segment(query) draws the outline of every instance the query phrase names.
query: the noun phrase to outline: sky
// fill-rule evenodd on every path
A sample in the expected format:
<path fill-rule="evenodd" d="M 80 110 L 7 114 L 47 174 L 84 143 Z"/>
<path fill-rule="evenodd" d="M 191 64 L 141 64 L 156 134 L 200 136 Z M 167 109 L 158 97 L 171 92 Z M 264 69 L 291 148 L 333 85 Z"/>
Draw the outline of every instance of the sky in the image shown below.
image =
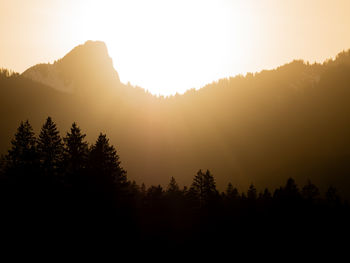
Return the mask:
<path fill-rule="evenodd" d="M 333 57 L 339 52 L 350 48 L 350 0 L 217 0 L 207 1 L 177 0 L 173 1 L 159 0 L 128 0 L 122 1 L 94 0 L 0 0 L 0 67 L 10 69 L 21 73 L 29 67 L 38 63 L 51 63 L 62 57 L 76 46 L 88 40 L 100 40 L 105 42 L 122 82 L 142 87 L 155 94 L 167 95 L 184 92 L 188 89 L 201 87 L 221 78 L 259 71 L 263 69 L 271 69 L 296 59 L 303 59 L 311 63 L 320 62 Z"/>

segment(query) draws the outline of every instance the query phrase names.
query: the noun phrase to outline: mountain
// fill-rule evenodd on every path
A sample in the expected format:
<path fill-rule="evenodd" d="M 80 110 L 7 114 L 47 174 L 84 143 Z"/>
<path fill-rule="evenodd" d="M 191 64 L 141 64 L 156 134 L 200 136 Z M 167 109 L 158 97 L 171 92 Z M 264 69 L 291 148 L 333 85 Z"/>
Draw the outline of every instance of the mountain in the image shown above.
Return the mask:
<path fill-rule="evenodd" d="M 165 98 L 153 96 L 142 89 L 121 83 L 103 42 L 87 42 L 83 45 L 76 47 L 63 58 L 52 64 L 41 64 L 30 68 L 21 75 L 8 76 L 4 73 L 0 78 L 0 114 L 3 124 L 0 134 L 0 146 L 2 153 L 8 148 L 10 140 L 21 120 L 29 119 L 37 131 L 48 115 L 52 116 L 63 136 L 73 121 L 77 122 L 87 134 L 87 138 L 92 144 L 100 131 L 105 132 L 117 148 L 130 179 L 134 179 L 139 183 L 166 185 L 172 175 L 181 184 L 189 184 L 198 169 L 210 169 L 216 178 L 219 188 L 223 190 L 226 184 L 230 181 L 241 189 L 253 182 L 258 188 L 281 186 L 289 176 L 295 178 L 299 184 L 303 184 L 309 179 L 322 187 L 332 184 L 346 194 L 350 192 L 350 168 L 348 164 L 350 159 L 350 51 L 342 52 L 333 60 L 329 60 L 321 64 L 311 64 L 297 60 L 274 69 L 218 80 L 198 90 L 190 90 L 184 94 Z"/>
<path fill-rule="evenodd" d="M 26 70 L 22 75 L 33 80 L 65 92 L 83 92 L 85 93 L 97 86 L 104 88 L 108 88 L 120 84 L 120 82 L 118 74 L 113 67 L 112 59 L 109 56 L 105 43 L 100 41 L 87 41 L 85 44 L 77 46 L 61 59 L 60 59 L 52 64 L 38 64 Z"/>

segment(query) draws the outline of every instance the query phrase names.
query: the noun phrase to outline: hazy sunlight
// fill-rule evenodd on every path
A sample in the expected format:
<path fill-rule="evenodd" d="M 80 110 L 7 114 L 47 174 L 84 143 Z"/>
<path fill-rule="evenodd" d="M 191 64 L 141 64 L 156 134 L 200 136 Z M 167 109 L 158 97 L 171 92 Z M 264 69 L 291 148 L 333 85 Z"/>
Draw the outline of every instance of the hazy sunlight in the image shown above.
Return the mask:
<path fill-rule="evenodd" d="M 170 94 L 177 92 L 183 92 L 189 88 L 198 88 L 214 80 L 231 75 L 239 70 L 239 63 L 253 41 L 255 35 L 250 27 L 254 20 L 255 15 L 251 12 L 244 12 L 242 3 L 231 1 L 174 1 L 170 3 L 166 1 L 105 1 L 84 2 L 76 6 L 76 10 L 80 13 L 79 18 L 66 23 L 72 23 L 72 38 L 79 42 L 89 39 L 99 39 L 105 41 L 122 81 L 138 85 L 149 90 L 153 93 Z M 250 32 L 248 36 L 244 33 Z"/>
<path fill-rule="evenodd" d="M 122 1 L 94 0 L 58 1 L 33 0 L 29 2 L 18 0 L 7 2 L 0 0 L 0 32 L 7 33 L 8 37 L 0 41 L 0 60 L 4 66 L 20 72 L 35 64 L 52 62 L 67 53 L 72 47 L 83 43 L 88 40 L 100 40 L 105 42 L 122 82 L 140 86 L 156 94 L 168 94 L 181 93 L 190 88 L 198 88 L 220 78 L 253 72 L 276 67 L 294 59 L 299 58 L 312 62 L 316 61 L 320 62 L 335 55 L 345 47 L 350 46 L 350 36 L 347 25 L 350 19 L 346 12 L 350 7 L 350 2 L 345 0 L 329 1 L 278 1 L 266 0 L 260 1 L 248 0 L 184 1 L 186 0 L 168 1 L 153 0 L 149 1 L 136 0 Z M 16 48 L 12 47 L 14 42 L 18 43 Z M 26 43 L 25 47 L 19 43 Z"/>

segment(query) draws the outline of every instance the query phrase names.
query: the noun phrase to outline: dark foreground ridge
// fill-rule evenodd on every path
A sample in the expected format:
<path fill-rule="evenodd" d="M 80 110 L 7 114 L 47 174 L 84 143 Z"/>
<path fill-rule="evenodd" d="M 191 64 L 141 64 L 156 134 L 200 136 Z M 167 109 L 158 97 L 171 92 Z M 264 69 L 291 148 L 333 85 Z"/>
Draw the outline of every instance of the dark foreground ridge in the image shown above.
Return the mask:
<path fill-rule="evenodd" d="M 77 124 L 73 123 L 69 132 L 62 139 L 54 121 L 49 117 L 41 128 L 40 135 L 36 137 L 29 122 L 22 122 L 18 128 L 8 152 L 1 160 L 0 203 L 3 237 L 8 232 L 9 236 L 18 240 L 27 237 L 29 242 L 34 237 L 46 242 L 62 238 L 65 243 L 100 242 L 104 236 L 109 236 L 111 244 L 117 243 L 130 248 L 197 249 L 216 249 L 231 248 L 237 245 L 258 246 L 271 241 L 278 243 L 296 239 L 298 243 L 320 243 L 325 244 L 337 242 L 347 235 L 350 211 L 348 203 L 341 198 L 334 187 L 330 186 L 325 194 L 321 194 L 316 185 L 310 182 L 299 188 L 291 177 L 285 185 L 271 192 L 267 188 L 260 193 L 252 183 L 248 190 L 240 192 L 229 182 L 225 192 L 220 193 L 216 187 L 215 179 L 209 170 L 200 170 L 194 175 L 192 184 L 188 187 L 180 188 L 173 176 L 166 188 L 153 185 L 147 188 L 144 184 L 140 185 L 127 179 L 126 171 L 122 167 L 116 150 L 110 143 L 105 134 L 100 134 L 93 145 L 88 145 L 83 134 Z"/>

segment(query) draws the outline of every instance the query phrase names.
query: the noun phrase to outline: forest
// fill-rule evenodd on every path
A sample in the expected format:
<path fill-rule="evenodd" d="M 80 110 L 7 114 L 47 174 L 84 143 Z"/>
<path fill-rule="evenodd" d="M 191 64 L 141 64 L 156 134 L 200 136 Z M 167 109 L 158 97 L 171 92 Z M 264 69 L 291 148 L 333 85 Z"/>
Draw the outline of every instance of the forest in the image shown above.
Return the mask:
<path fill-rule="evenodd" d="M 171 0 L 87 0 L 12 0 L 0 0 L 0 256 L 1 262 L 54 261 L 102 262 L 106 261 L 129 262 L 228 262 L 241 260 L 315 262 L 321 257 L 322 262 L 347 262 L 350 243 L 350 0 Z"/>
<path fill-rule="evenodd" d="M 0 154 L 5 154 L 10 145 L 12 136 L 21 121 L 28 119 L 37 134 L 47 116 L 51 116 L 63 132 L 67 131 L 74 121 L 86 132 L 86 141 L 93 144 L 101 131 L 109 136 L 111 144 L 118 146 L 118 151 L 123 159 L 123 166 L 128 172 L 128 178 L 149 185 L 161 184 L 164 188 L 173 176 L 180 185 L 190 185 L 197 168 L 209 169 L 215 176 L 217 187 L 224 190 L 229 181 L 241 190 L 247 189 L 252 182 L 259 189 L 275 189 L 282 185 L 291 177 L 300 185 L 304 185 L 309 178 L 323 193 L 332 184 L 343 197 L 350 198 L 349 162 L 350 158 L 349 86 L 350 80 L 350 51 L 342 51 L 334 58 L 321 63 L 310 64 L 301 60 L 296 60 L 276 68 L 218 80 L 199 89 L 168 97 L 155 96 L 141 88 L 121 82 L 109 56 L 106 45 L 102 42 L 89 41 L 76 47 L 62 58 L 50 64 L 38 64 L 19 74 L 4 70 L 0 75 L 0 117 L 2 121 L 0 132 Z"/>
<path fill-rule="evenodd" d="M 231 182 L 227 182 L 227 187 L 221 191 L 217 188 L 214 175 L 207 169 L 200 169 L 193 176 L 190 186 L 180 186 L 174 177 L 170 177 L 167 186 L 155 185 L 147 186 L 143 183 L 129 180 L 116 148 L 110 143 L 106 134 L 100 133 L 93 145 L 86 142 L 86 136 L 77 123 L 73 123 L 69 131 L 62 137 L 53 118 L 48 116 L 37 137 L 29 121 L 22 121 L 13 137 L 9 150 L 1 159 L 0 184 L 0 207 L 2 224 L 6 227 L 3 232 L 27 234 L 49 240 L 58 236 L 75 240 L 90 239 L 94 236 L 107 236 L 116 242 L 120 242 L 126 246 L 149 248 L 197 248 L 201 249 L 230 247 L 237 243 L 259 244 L 263 239 L 279 242 L 296 238 L 301 242 L 335 242 L 347 233 L 350 211 L 349 203 L 339 195 L 336 188 L 330 185 L 325 193 L 309 180 L 304 186 L 298 186 L 293 178 L 289 178 L 284 185 L 272 190 L 267 188 L 258 190 L 252 182 L 248 189 L 237 189 Z"/>

